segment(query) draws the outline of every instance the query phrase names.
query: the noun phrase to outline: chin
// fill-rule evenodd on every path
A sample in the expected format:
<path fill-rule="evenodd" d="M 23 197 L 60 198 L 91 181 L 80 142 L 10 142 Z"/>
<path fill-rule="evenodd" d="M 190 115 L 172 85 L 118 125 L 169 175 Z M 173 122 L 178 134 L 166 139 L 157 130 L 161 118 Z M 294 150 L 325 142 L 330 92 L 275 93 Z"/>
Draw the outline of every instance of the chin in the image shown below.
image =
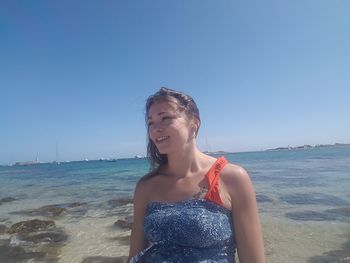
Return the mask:
<path fill-rule="evenodd" d="M 172 151 L 171 150 L 169 147 L 165 147 L 161 148 L 157 147 L 158 150 L 160 154 L 168 154 Z"/>
<path fill-rule="evenodd" d="M 168 154 L 168 151 L 163 149 L 161 150 L 162 149 L 158 149 L 159 153 L 162 154 Z"/>

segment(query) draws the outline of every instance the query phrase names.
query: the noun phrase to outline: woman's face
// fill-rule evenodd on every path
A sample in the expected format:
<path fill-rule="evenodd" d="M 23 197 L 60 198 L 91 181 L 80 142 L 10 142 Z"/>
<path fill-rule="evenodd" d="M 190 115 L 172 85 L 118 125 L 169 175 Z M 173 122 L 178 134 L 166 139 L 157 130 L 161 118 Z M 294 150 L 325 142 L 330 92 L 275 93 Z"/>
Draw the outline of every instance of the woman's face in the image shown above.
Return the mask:
<path fill-rule="evenodd" d="M 167 101 L 163 102 L 156 102 L 152 104 L 149 110 L 148 119 L 148 127 L 150 139 L 152 140 L 161 154 L 167 154 L 174 151 L 184 149 L 189 142 L 194 138 L 193 133 L 191 127 L 191 122 L 183 111 L 180 111 L 177 104 L 174 102 L 170 102 Z"/>

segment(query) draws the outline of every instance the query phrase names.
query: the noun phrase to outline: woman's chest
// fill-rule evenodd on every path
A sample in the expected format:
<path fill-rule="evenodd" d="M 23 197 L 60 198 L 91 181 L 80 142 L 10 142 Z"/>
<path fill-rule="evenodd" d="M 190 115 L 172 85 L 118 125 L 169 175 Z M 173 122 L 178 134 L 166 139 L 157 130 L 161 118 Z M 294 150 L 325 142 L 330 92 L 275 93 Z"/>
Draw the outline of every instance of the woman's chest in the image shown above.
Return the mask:
<path fill-rule="evenodd" d="M 194 199 L 192 198 L 200 199 L 204 199 L 209 191 L 213 190 L 212 186 L 206 177 L 202 176 L 203 177 L 198 176 L 190 179 L 174 180 L 162 177 L 157 178 L 153 183 L 152 189 L 154 189 L 150 197 L 150 202 L 163 202 L 174 203 L 180 201 Z M 218 180 L 218 189 L 220 198 L 222 202 L 222 206 L 231 211 L 231 198 L 228 192 L 227 188 L 221 180 Z"/>

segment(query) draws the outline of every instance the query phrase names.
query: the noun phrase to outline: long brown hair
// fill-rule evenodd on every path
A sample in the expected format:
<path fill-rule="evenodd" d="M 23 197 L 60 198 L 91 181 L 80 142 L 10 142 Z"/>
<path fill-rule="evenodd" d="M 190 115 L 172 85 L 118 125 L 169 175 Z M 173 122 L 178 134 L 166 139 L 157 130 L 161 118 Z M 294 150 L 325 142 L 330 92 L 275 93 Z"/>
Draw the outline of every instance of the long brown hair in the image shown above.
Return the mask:
<path fill-rule="evenodd" d="M 147 124 L 150 107 L 156 102 L 168 102 L 166 101 L 175 102 L 178 106 L 180 111 L 184 111 L 187 117 L 197 119 L 199 123 L 198 128 L 196 132 L 196 137 L 200 126 L 200 117 L 198 108 L 195 102 L 192 97 L 182 92 L 163 87 L 154 94 L 148 97 L 146 101 L 145 112 L 145 118 L 147 133 L 147 156 L 150 166 L 150 171 L 140 179 L 143 180 L 150 178 L 158 174 L 159 171 L 162 166 L 168 163 L 167 154 L 161 154 L 151 139 L 150 139 L 148 126 Z"/>

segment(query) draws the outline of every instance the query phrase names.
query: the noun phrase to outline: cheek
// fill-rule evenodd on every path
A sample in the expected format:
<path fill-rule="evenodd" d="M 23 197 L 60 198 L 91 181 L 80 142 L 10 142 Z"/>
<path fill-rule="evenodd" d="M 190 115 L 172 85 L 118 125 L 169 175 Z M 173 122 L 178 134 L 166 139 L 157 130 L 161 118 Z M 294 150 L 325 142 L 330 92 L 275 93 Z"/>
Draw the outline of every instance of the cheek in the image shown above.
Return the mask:
<path fill-rule="evenodd" d="M 190 131 L 188 127 L 184 125 L 182 125 L 178 127 L 177 131 L 179 135 L 179 136 L 187 138 L 190 133 Z"/>
<path fill-rule="evenodd" d="M 150 139 L 153 143 L 155 140 L 155 138 L 152 132 L 150 132 L 149 135 L 149 141 Z"/>

